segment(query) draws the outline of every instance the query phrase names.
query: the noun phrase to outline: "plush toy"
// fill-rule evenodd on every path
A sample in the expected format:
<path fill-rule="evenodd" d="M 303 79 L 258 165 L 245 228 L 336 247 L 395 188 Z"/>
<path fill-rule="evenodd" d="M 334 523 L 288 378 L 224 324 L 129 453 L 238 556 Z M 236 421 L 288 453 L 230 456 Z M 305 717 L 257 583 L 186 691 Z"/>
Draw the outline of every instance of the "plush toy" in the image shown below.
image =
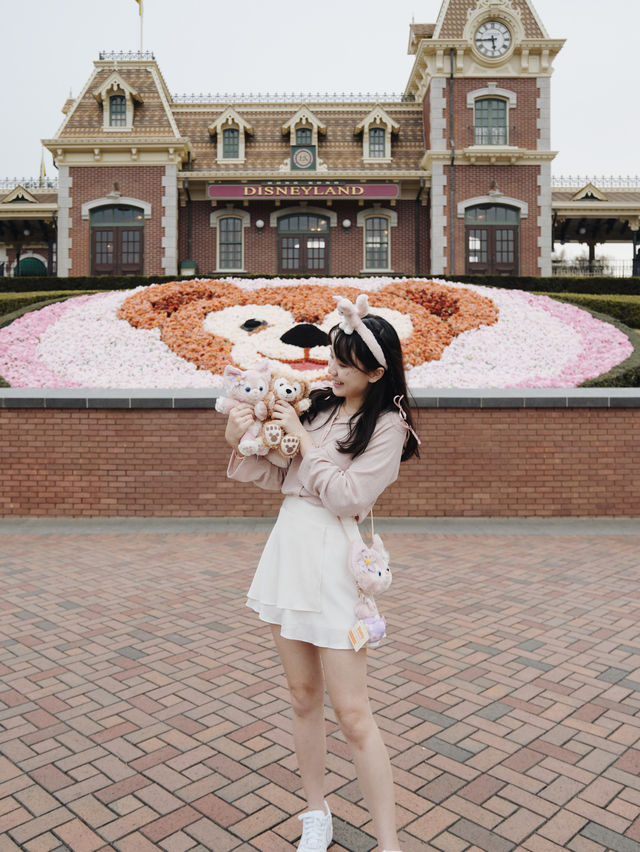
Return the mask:
<path fill-rule="evenodd" d="M 304 380 L 293 376 L 280 374 L 272 378 L 270 391 L 265 402 L 270 415 L 273 411 L 276 402 L 283 400 L 291 404 L 299 415 L 308 410 L 311 404 L 308 397 L 310 388 L 308 383 Z M 275 451 L 270 453 L 269 460 L 279 466 L 286 466 L 288 462 L 298 451 L 300 442 L 298 437 L 286 433 L 278 422 L 270 420 L 265 422 L 262 431 L 263 440 L 267 447 Z"/>
<path fill-rule="evenodd" d="M 369 635 L 368 647 L 374 647 L 386 636 L 386 625 L 384 617 L 380 615 L 375 601 L 372 597 L 359 593 L 358 600 L 355 606 L 355 611 L 356 617 L 366 625 Z"/>
<path fill-rule="evenodd" d="M 229 395 L 225 397 L 217 397 L 215 405 L 215 410 L 228 415 L 233 408 L 241 404 L 248 404 L 253 406 L 255 420 L 250 428 L 246 431 L 238 445 L 238 451 L 240 455 L 266 455 L 270 449 L 262 439 L 262 423 L 266 418 L 268 413 L 265 401 L 269 392 L 270 376 L 270 368 L 269 361 L 265 359 L 257 368 L 244 371 L 230 365 L 226 366 L 223 375 L 224 385 Z"/>

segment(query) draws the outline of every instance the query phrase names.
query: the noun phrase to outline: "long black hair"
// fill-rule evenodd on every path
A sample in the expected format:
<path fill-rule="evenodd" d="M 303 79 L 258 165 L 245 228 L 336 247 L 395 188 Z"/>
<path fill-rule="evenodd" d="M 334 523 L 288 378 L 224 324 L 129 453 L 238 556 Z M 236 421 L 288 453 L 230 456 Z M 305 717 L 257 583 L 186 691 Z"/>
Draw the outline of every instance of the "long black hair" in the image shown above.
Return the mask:
<path fill-rule="evenodd" d="M 402 397 L 400 404 L 406 417 L 407 424 L 413 428 L 413 419 L 407 400 L 407 390 L 401 345 L 396 330 L 386 319 L 374 314 L 367 314 L 362 321 L 373 334 L 381 347 L 388 365 L 380 379 L 369 384 L 362 406 L 350 419 L 348 436 L 337 444 L 339 451 L 356 457 L 365 451 L 373 433 L 379 416 L 386 411 L 396 411 L 400 415 L 394 401 L 394 397 Z M 380 366 L 358 332 L 347 334 L 337 325 L 328 332 L 334 355 L 338 361 L 368 374 L 373 372 Z M 335 395 L 330 387 L 314 389 L 310 394 L 311 406 L 301 419 L 311 421 L 322 411 L 336 410 L 344 398 Z M 401 458 L 404 461 L 419 453 L 417 440 L 411 432 L 407 430 L 407 437 Z"/>

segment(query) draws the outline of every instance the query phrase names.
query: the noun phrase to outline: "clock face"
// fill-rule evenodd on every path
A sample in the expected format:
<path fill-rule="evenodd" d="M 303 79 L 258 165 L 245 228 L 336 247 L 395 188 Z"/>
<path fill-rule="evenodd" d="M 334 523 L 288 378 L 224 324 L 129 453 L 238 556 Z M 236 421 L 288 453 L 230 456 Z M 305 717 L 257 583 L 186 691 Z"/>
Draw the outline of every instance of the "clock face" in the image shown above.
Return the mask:
<path fill-rule="evenodd" d="M 511 35 L 510 31 L 506 25 L 499 21 L 491 20 L 483 23 L 477 30 L 475 36 L 475 46 L 479 53 L 486 57 L 491 58 L 499 57 L 505 54 L 509 49 L 511 45 Z"/>

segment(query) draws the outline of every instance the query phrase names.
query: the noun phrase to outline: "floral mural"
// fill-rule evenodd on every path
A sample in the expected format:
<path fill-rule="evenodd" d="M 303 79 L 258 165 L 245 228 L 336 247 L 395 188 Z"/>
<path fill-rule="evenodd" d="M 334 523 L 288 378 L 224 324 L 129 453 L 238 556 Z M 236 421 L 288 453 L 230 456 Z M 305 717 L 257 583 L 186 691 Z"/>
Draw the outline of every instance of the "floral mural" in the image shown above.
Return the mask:
<path fill-rule="evenodd" d="M 622 331 L 576 307 L 526 292 L 431 280 L 379 278 L 301 280 L 268 279 L 191 280 L 77 297 L 26 314 L 0 331 L 0 373 L 13 387 L 84 388 L 220 388 L 223 368 L 229 362 L 246 369 L 265 357 L 301 372 L 312 384 L 324 381 L 328 354 L 325 334 L 337 321 L 334 296 L 340 294 L 354 300 L 360 291 L 367 290 L 372 312 L 381 314 L 395 326 L 404 347 L 408 385 L 412 388 L 467 388 L 574 387 L 611 369 L 629 356 L 634 348 Z"/>

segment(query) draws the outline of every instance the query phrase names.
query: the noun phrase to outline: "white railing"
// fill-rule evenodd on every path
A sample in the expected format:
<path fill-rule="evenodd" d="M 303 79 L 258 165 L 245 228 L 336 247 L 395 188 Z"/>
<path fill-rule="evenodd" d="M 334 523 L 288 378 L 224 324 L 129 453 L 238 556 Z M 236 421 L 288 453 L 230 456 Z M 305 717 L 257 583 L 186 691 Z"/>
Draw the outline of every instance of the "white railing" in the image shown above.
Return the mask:
<path fill-rule="evenodd" d="M 41 190 L 58 190 L 58 176 L 50 178 L 28 178 L 24 177 L 20 178 L 16 177 L 12 178 L 0 178 L 0 190 L 10 190 L 20 185 L 26 189 Z"/>
<path fill-rule="evenodd" d="M 99 54 L 99 60 L 105 61 L 122 61 L 151 60 L 155 59 L 153 52 L 149 51 L 101 51 Z"/>
<path fill-rule="evenodd" d="M 561 175 L 552 177 L 552 188 L 568 188 L 579 189 L 590 183 L 599 188 L 640 188 L 640 176 L 583 176 Z"/>
<path fill-rule="evenodd" d="M 226 104 L 249 103 L 330 103 L 334 102 L 347 103 L 354 102 L 372 103 L 383 102 L 387 103 L 407 101 L 402 95 L 393 92 L 357 93 L 276 93 L 243 93 L 172 94 L 173 104 L 200 104 L 221 103 Z"/>

